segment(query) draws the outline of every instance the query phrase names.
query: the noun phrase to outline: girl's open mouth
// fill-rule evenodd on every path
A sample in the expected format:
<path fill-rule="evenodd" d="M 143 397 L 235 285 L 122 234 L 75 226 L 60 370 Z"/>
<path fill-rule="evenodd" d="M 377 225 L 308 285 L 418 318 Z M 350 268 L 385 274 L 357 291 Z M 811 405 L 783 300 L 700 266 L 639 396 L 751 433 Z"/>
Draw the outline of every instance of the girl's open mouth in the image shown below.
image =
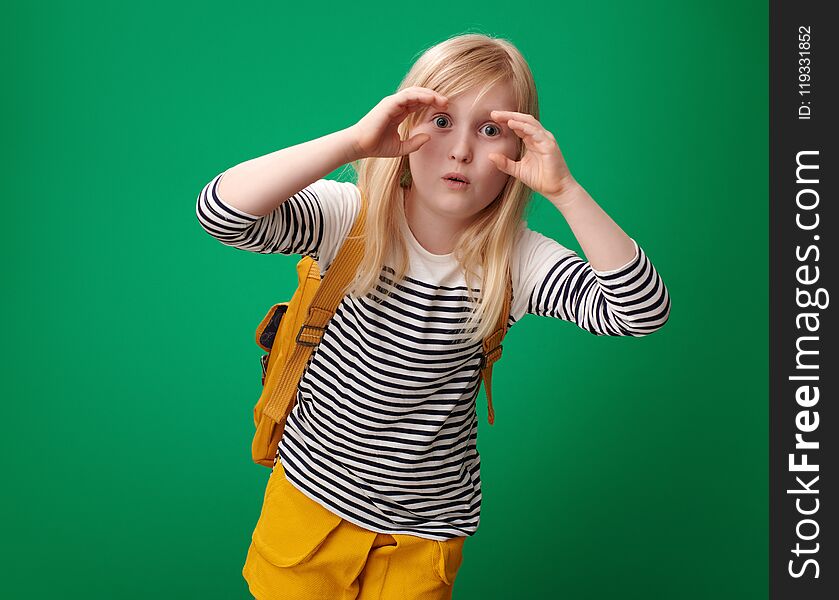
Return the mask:
<path fill-rule="evenodd" d="M 443 182 L 451 189 L 456 190 L 460 190 L 466 188 L 469 184 L 463 181 L 459 181 L 452 179 L 442 178 Z"/>

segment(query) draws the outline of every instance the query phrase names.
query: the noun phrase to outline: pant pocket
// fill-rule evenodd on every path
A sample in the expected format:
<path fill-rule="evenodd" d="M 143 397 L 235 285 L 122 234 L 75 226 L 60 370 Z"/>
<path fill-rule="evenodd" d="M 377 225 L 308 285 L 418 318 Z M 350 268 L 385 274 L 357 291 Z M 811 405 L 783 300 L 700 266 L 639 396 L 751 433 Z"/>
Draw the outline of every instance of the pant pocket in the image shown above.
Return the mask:
<path fill-rule="evenodd" d="M 262 510 L 252 536 L 255 549 L 267 560 L 276 566 L 285 567 L 297 565 L 309 560 L 329 535 L 340 523 L 342 519 L 303 494 L 286 479 L 281 463 L 277 461 L 267 485 Z"/>
<path fill-rule="evenodd" d="M 433 550 L 435 571 L 440 579 L 445 583 L 449 585 L 453 585 L 458 571 L 462 563 L 463 558 L 462 551 L 466 536 L 449 539 L 444 541 L 434 540 Z"/>

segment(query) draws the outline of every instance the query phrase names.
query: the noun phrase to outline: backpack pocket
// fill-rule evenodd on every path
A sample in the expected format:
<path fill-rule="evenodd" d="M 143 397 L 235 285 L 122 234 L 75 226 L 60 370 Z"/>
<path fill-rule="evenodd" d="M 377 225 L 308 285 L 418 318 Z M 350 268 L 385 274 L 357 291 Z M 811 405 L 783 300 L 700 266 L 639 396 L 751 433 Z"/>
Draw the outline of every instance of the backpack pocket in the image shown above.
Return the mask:
<path fill-rule="evenodd" d="M 433 561 L 436 572 L 439 578 L 448 585 L 453 585 L 458 571 L 462 563 L 463 558 L 462 549 L 466 537 L 458 537 L 443 541 L 435 540 L 433 547 Z"/>
<path fill-rule="evenodd" d="M 280 461 L 278 460 L 267 484 L 262 510 L 252 537 L 255 548 L 266 560 L 279 567 L 289 567 L 301 564 L 310 559 L 330 534 L 340 523 L 342 519 L 303 494 L 287 480 Z"/>
<path fill-rule="evenodd" d="M 288 310 L 289 302 L 284 302 L 273 305 L 262 320 L 256 330 L 256 344 L 266 352 L 266 354 L 261 355 L 260 359 L 262 374 L 262 385 L 264 386 L 267 374 L 269 362 L 275 340 L 280 330 L 283 318 Z"/>

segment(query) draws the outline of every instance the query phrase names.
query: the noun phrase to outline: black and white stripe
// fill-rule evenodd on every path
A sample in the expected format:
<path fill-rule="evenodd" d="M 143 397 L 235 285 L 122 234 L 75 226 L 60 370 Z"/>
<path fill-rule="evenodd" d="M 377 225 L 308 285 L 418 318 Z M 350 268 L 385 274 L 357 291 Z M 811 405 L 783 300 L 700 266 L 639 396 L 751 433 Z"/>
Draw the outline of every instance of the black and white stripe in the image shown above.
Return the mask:
<path fill-rule="evenodd" d="M 317 252 L 323 237 L 322 211 L 319 205 L 319 199 L 312 186 L 306 188 L 262 218 L 240 210 L 226 203 L 219 198 L 217 190 L 223 172 L 212 179 L 201 192 L 196 207 L 196 214 L 201 225 L 210 234 L 224 244 L 243 250 L 260 253 L 300 254 L 318 258 Z M 306 228 L 293 225 L 306 223 Z"/>
<path fill-rule="evenodd" d="M 642 249 L 635 243 L 636 255 L 627 265 L 612 271 L 597 271 L 575 253 L 567 254 L 555 260 L 539 283 L 533 289 L 527 310 L 529 314 L 558 318 L 574 322 L 580 327 L 596 335 L 623 336 L 645 336 L 661 328 L 669 318 L 670 304 L 669 294 L 662 280 Z"/>
<path fill-rule="evenodd" d="M 423 269 L 410 270 L 405 280 L 394 285 L 391 266 L 383 266 L 378 290 L 363 297 L 345 295 L 301 379 L 296 404 L 288 420 L 278 453 L 288 479 L 302 493 L 349 521 L 376 532 L 409 534 L 439 540 L 474 534 L 479 524 L 481 500 L 480 459 L 476 446 L 478 428 L 475 404 L 480 378 L 480 344 L 468 342 L 456 331 L 469 308 L 465 283 L 455 260 L 430 259 L 412 250 L 412 265 L 422 263 Z M 572 251 L 529 229 L 517 248 L 510 325 L 526 313 L 569 320 L 598 335 L 647 335 L 667 321 L 669 297 L 653 266 L 636 243 L 636 257 L 620 269 L 598 273 Z M 224 244 L 254 252 L 320 255 L 328 263 L 345 237 L 361 204 L 354 184 L 319 180 L 290 198 L 270 214 L 260 218 L 232 208 L 217 196 L 217 175 L 198 197 L 197 216 L 204 229 Z"/>
<path fill-rule="evenodd" d="M 480 502 L 479 458 L 476 449 L 477 421 L 474 403 L 479 381 L 479 344 L 467 343 L 452 332 L 459 311 L 461 318 L 467 307 L 465 289 L 439 289 L 409 278 L 383 300 L 381 293 L 364 297 L 348 296 L 342 301 L 300 384 L 297 404 L 288 421 L 280 449 L 289 479 L 307 495 L 364 528 L 391 533 L 407 533 L 440 539 L 468 534 L 477 528 Z M 410 310 L 431 291 L 435 294 L 425 310 Z M 317 481 L 311 481 L 305 474 L 317 473 Z"/>

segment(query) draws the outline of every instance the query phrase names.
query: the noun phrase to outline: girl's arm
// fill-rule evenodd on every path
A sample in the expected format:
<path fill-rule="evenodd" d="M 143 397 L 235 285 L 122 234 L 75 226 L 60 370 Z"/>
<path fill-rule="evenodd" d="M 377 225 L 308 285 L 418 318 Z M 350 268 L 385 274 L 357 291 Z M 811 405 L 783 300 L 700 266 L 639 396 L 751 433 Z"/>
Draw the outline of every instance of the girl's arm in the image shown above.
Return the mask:
<path fill-rule="evenodd" d="M 489 115 L 497 121 L 505 124 L 523 140 L 526 151 L 518 162 L 500 153 L 490 153 L 488 157 L 498 169 L 520 180 L 533 190 L 541 194 L 555 205 L 567 220 L 593 269 L 605 271 L 616 269 L 626 264 L 636 256 L 633 242 L 620 228 L 596 203 L 573 177 L 553 134 L 542 126 L 536 118 L 526 113 L 496 110 Z"/>
<path fill-rule="evenodd" d="M 410 87 L 384 98 L 356 124 L 343 130 L 241 163 L 214 177 L 199 194 L 196 204 L 197 218 L 204 229 L 223 244 L 252 252 L 308 255 L 316 259 L 323 272 L 352 225 L 360 209 L 360 193 L 355 184 L 324 179 L 326 175 L 340 166 L 368 156 L 402 156 L 415 150 L 430 139 L 428 135 L 419 134 L 402 141 L 397 127 L 410 113 L 432 104 L 445 105 L 445 100 L 433 91 L 417 87 Z"/>
<path fill-rule="evenodd" d="M 272 153 L 243 162 L 225 171 L 218 183 L 216 194 L 231 206 L 252 215 L 261 216 L 269 214 L 283 202 L 307 186 L 341 166 L 360 158 L 355 142 L 354 129 L 350 127 L 316 139 L 276 151 Z"/>
<path fill-rule="evenodd" d="M 199 194 L 196 205 L 196 214 L 199 222 L 205 231 L 224 244 L 242 250 L 261 253 L 297 254 L 309 256 L 317 260 L 323 272 L 346 236 L 360 209 L 361 200 L 360 193 L 355 184 L 327 179 L 318 179 L 287 199 L 266 215 L 259 216 L 242 211 L 227 203 L 218 195 L 218 184 L 224 173 L 214 177 Z"/>
<path fill-rule="evenodd" d="M 412 86 L 385 97 L 355 125 L 331 134 L 241 163 L 224 173 L 217 190 L 218 195 L 233 207 L 252 215 L 263 216 L 270 213 L 289 197 L 343 165 L 368 156 L 393 157 L 406 155 L 416 150 L 431 138 L 426 134 L 419 134 L 402 141 L 397 127 L 412 113 L 434 104 L 445 106 L 447 101 L 433 90 Z"/>
<path fill-rule="evenodd" d="M 646 336 L 660 329 L 669 320 L 670 300 L 666 286 L 643 249 L 630 239 L 634 258 L 617 268 L 608 270 L 596 270 L 573 251 L 554 240 L 527 228 L 520 242 L 517 270 L 520 274 L 518 299 L 514 304 L 512 318 L 517 320 L 526 313 L 568 320 L 596 335 L 621 336 Z"/>
<path fill-rule="evenodd" d="M 594 200 L 581 185 L 575 181 L 558 196 L 546 197 L 562 214 L 572 230 L 592 268 L 601 271 L 609 271 L 617 269 L 632 261 L 637 255 L 633 241 L 608 215 Z"/>
<path fill-rule="evenodd" d="M 596 335 L 635 336 L 647 335 L 661 328 L 669 318 L 670 298 L 663 281 L 644 252 L 597 204 L 572 176 L 554 136 L 532 115 L 511 111 L 491 111 L 491 117 L 507 125 L 522 139 L 527 150 L 518 162 L 500 153 L 489 153 L 488 158 L 502 171 L 517 178 L 552 202 L 563 214 L 585 253 L 588 263 L 556 242 L 538 234 L 529 233 L 524 251 L 524 286 L 528 300 L 527 312 L 570 320 Z M 518 315 L 524 309 L 519 304 Z"/>

